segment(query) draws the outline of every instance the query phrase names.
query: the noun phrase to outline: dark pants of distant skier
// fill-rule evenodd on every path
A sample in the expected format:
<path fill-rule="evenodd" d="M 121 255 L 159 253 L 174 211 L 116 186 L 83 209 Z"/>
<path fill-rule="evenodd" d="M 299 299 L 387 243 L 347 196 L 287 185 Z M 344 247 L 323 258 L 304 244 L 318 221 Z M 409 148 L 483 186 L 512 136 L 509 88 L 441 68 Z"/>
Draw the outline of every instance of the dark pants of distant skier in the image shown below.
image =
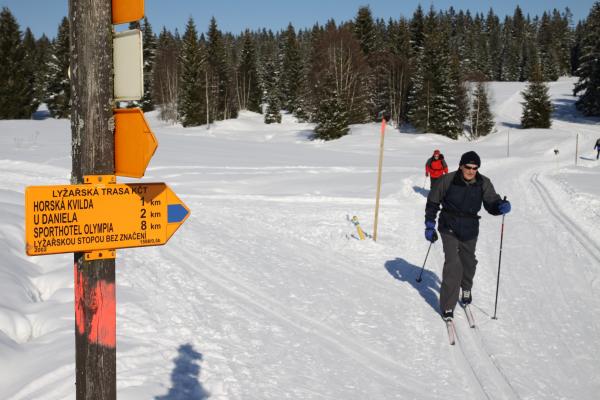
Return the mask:
<path fill-rule="evenodd" d="M 471 290 L 476 269 L 477 262 L 475 253 L 477 238 L 465 241 L 460 241 L 455 235 L 441 232 L 441 236 L 445 257 L 445 261 L 443 269 L 443 278 L 440 293 L 440 310 L 445 310 L 454 309 L 459 297 L 459 289 L 467 290 Z"/>
<path fill-rule="evenodd" d="M 435 187 L 439 184 L 440 180 L 440 178 L 436 178 L 430 177 L 430 190 L 433 191 Z"/>

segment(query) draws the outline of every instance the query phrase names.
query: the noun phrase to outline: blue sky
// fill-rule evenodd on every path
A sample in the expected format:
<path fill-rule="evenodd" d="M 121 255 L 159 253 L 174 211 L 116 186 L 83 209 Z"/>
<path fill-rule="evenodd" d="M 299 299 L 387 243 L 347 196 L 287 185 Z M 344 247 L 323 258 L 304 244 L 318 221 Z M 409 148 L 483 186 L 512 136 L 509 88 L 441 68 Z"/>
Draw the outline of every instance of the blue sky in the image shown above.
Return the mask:
<path fill-rule="evenodd" d="M 396 19 L 400 16 L 410 16 L 419 3 L 427 10 L 431 4 L 438 10 L 452 6 L 456 9 L 471 10 L 471 12 L 487 12 L 491 6 L 498 15 L 512 14 L 516 5 L 519 3 L 525 14 L 540 15 L 546 10 L 556 8 L 562 11 L 567 6 L 572 10 L 575 22 L 586 17 L 594 1 L 590 0 L 535 0 L 519 1 L 505 0 L 488 1 L 466 0 L 462 1 L 372 0 L 307 0 L 297 1 L 275 0 L 219 0 L 215 1 L 187 0 L 145 0 L 146 14 L 156 33 L 164 26 L 171 30 L 178 28 L 182 31 L 188 18 L 193 17 L 200 31 L 205 31 L 212 16 L 216 18 L 220 30 L 238 33 L 246 28 L 255 29 L 265 27 L 275 31 L 285 28 L 290 21 L 297 28 L 311 27 L 316 21 L 322 23 L 331 17 L 338 21 L 353 19 L 360 5 L 369 5 L 375 17 L 392 18 Z M 9 8 L 13 12 L 22 28 L 29 26 L 37 38 L 43 33 L 54 38 L 60 20 L 67 14 L 68 0 L 0 0 L 0 6 Z"/>

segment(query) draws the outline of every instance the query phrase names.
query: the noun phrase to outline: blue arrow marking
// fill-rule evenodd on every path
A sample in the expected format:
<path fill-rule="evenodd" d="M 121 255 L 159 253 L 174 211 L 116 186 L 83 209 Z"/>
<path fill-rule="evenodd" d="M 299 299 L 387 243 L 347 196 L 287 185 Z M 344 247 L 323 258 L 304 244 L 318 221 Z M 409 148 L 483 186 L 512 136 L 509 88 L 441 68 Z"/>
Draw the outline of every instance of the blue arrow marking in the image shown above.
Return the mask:
<path fill-rule="evenodd" d="M 168 215 L 168 223 L 173 223 L 180 222 L 188 215 L 189 211 L 184 207 L 180 204 L 169 204 L 168 207 L 167 211 Z"/>

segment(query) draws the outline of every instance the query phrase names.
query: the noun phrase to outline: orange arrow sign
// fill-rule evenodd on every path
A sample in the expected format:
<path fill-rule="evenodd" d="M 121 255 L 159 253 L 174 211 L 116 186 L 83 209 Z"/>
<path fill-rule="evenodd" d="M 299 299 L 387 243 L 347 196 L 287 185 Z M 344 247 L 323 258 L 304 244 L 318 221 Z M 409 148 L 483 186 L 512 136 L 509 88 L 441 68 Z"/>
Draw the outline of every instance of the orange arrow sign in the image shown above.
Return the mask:
<path fill-rule="evenodd" d="M 28 255 L 38 255 L 73 252 L 81 252 L 131 247 L 162 245 L 166 243 L 182 223 L 186 220 L 190 213 L 186 206 L 165 183 L 147 183 L 142 184 L 75 185 L 53 186 L 35 186 L 27 187 L 25 192 L 26 222 L 25 226 L 26 242 L 26 251 Z"/>
<path fill-rule="evenodd" d="M 144 0 L 112 0 L 112 24 L 119 24 L 131 22 L 136 21 L 144 17 Z"/>
<path fill-rule="evenodd" d="M 155 152 L 158 145 L 155 137 L 151 131 L 144 117 L 142 110 L 138 108 L 133 108 L 129 109 L 114 109 L 115 129 L 115 175 L 139 178 L 144 176 L 147 165 Z"/>

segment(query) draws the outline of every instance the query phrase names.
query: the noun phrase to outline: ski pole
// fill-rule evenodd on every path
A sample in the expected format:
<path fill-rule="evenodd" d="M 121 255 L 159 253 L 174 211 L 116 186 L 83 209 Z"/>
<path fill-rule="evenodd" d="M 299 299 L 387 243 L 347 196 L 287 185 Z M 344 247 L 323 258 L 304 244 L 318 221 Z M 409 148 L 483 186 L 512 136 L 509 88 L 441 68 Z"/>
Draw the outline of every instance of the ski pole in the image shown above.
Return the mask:
<path fill-rule="evenodd" d="M 502 217 L 501 234 L 500 241 L 499 260 L 498 267 L 497 282 L 496 295 L 495 302 L 494 315 L 491 319 L 497 319 L 496 313 L 497 309 L 498 298 L 499 286 L 500 272 L 503 242 L 504 223 L 505 215 L 504 213 Z M 507 197 L 505 195 L 503 201 L 506 201 Z"/>
<path fill-rule="evenodd" d="M 416 280 L 416 282 L 421 282 L 422 280 L 422 276 L 425 266 L 430 250 L 433 243 L 434 242 L 430 242 L 430 243 L 425 259 L 421 270 L 419 276 Z"/>
<path fill-rule="evenodd" d="M 425 184 L 427 180 L 427 175 L 424 179 L 424 180 L 422 187 L 424 191 L 425 189 Z"/>

